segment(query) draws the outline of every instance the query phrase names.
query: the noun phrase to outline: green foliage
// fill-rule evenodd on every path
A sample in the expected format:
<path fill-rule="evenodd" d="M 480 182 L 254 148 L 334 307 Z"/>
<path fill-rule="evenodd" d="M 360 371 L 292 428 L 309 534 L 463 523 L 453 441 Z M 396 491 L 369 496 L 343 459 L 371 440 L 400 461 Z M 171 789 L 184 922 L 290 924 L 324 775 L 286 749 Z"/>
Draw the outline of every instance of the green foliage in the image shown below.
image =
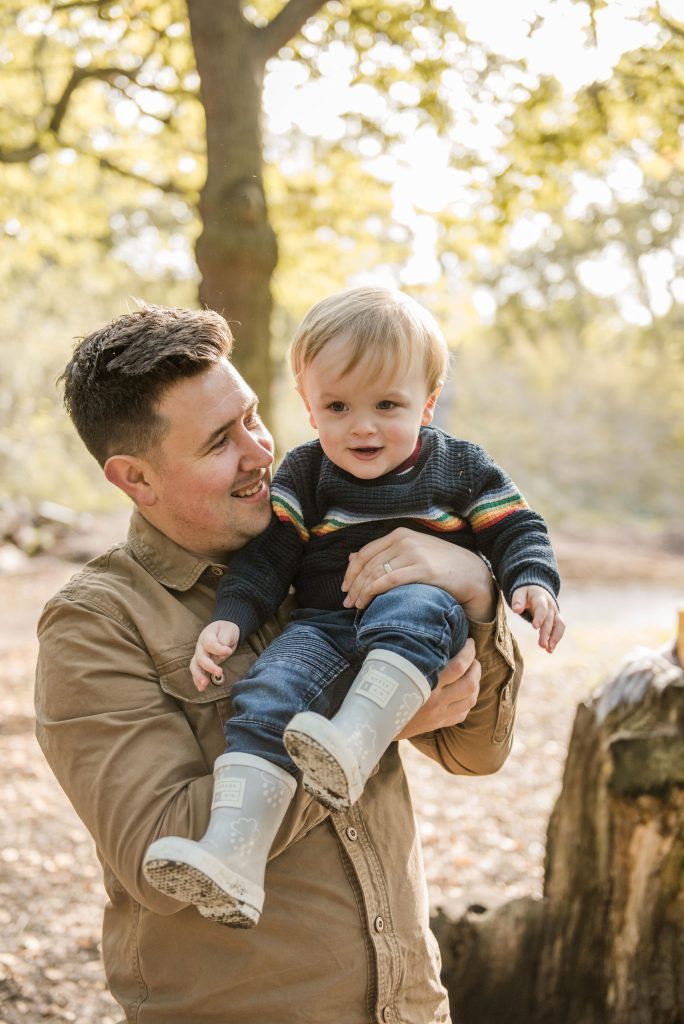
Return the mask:
<path fill-rule="evenodd" d="M 538 337 L 541 321 L 589 340 L 599 331 L 610 336 L 642 326 L 643 344 L 657 347 L 664 359 L 684 360 L 681 305 L 684 300 L 684 249 L 680 243 L 684 227 L 683 141 L 680 129 L 683 111 L 684 26 L 666 19 L 656 6 L 643 14 L 643 22 L 651 31 L 651 44 L 623 55 L 611 75 L 568 95 L 554 78 L 541 79 L 507 119 L 499 167 L 486 173 L 469 239 L 476 244 L 477 264 L 471 281 L 484 287 L 497 310 L 496 332 L 503 341 L 516 332 Z M 455 240 L 460 226 L 451 220 L 444 241 L 445 252 Z M 462 244 L 459 253 L 468 258 Z"/>
<path fill-rule="evenodd" d="M 79 509 L 103 510 L 121 503 L 122 496 L 107 484 L 97 463 L 86 451 L 62 407 L 61 390 L 56 383 L 77 340 L 133 306 L 136 297 L 157 304 L 192 306 L 194 286 L 181 285 L 169 278 L 148 285 L 113 260 L 102 259 L 97 277 L 86 268 L 45 267 L 30 285 L 3 299 L 3 335 L 0 341 L 0 358 L 3 369 L 0 405 L 0 499 L 26 498 L 35 503 L 47 499 Z"/>
<path fill-rule="evenodd" d="M 4 6 L 1 17 L 0 78 L 4 101 L 0 121 L 0 257 L 18 278 L 49 265 L 93 266 L 107 250 L 124 254 L 129 241 L 142 242 L 151 253 L 186 249 L 187 255 L 178 278 L 193 272 L 190 245 L 198 230 L 195 206 L 203 172 L 204 151 L 202 110 L 197 97 L 197 81 L 183 3 L 139 3 L 127 10 L 115 4 L 49 6 L 25 0 L 16 0 Z M 142 277 L 160 276 L 159 268 L 132 261 Z"/>
<path fill-rule="evenodd" d="M 526 343 L 520 340 L 506 350 L 496 352 L 475 339 L 463 344 L 455 360 L 446 419 L 453 432 L 484 444 L 509 471 L 532 504 L 545 514 L 552 526 L 579 535 L 609 524 L 618 528 L 649 520 L 656 527 L 681 521 L 682 481 L 684 477 L 684 406 L 681 401 L 682 379 L 666 372 L 637 339 L 598 343 L 588 351 L 579 338 L 561 346 L 551 331 L 543 339 Z"/>

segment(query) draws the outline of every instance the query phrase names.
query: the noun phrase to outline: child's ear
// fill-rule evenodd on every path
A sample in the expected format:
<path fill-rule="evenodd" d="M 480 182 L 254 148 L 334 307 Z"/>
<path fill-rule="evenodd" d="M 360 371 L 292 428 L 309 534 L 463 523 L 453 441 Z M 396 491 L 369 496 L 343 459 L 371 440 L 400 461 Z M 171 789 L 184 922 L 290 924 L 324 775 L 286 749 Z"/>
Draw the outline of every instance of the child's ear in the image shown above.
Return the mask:
<path fill-rule="evenodd" d="M 317 429 L 317 425 L 316 423 L 310 406 L 305 393 L 302 388 L 300 384 L 296 384 L 296 390 L 299 395 L 304 403 L 306 408 L 309 415 L 309 423 L 313 429 Z"/>
<path fill-rule="evenodd" d="M 439 385 L 429 396 L 424 407 L 421 421 L 421 425 L 427 425 L 432 422 L 435 406 L 440 393 L 442 389 L 442 385 Z"/>

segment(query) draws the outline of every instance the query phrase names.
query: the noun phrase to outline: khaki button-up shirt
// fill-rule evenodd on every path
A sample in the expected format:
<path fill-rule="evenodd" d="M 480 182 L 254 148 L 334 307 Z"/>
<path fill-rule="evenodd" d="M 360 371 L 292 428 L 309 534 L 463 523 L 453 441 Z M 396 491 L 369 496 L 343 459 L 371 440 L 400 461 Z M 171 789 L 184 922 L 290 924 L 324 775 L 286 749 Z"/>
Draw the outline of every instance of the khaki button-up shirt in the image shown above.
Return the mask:
<path fill-rule="evenodd" d="M 214 759 L 224 751 L 222 722 L 231 712 L 230 689 L 280 627 L 274 620 L 243 644 L 224 665 L 225 681 L 198 694 L 188 671 L 197 636 L 211 616 L 216 584 L 223 567 L 192 555 L 155 530 L 136 511 L 127 541 L 87 565 L 47 604 L 38 627 L 40 646 L 36 686 L 37 738 L 58 780 L 95 841 L 109 899 L 104 914 L 103 955 L 109 986 L 130 1024 L 300 1024 L 386 1022 L 425 1024 L 450 1020 L 446 995 L 439 981 L 439 953 L 430 931 L 421 857 L 407 785 L 396 743 L 391 746 L 357 804 L 348 813 L 330 814 L 299 787 L 273 848 L 266 875 L 266 902 L 260 923 L 252 930 L 234 930 L 217 924 L 148 886 L 140 867 L 149 843 L 165 833 L 200 838 L 208 823 Z M 494 624 L 471 624 L 483 672 L 479 702 L 463 725 L 418 738 L 416 745 L 452 773 L 479 774 L 495 771 L 508 755 L 521 664 L 500 603 Z"/>

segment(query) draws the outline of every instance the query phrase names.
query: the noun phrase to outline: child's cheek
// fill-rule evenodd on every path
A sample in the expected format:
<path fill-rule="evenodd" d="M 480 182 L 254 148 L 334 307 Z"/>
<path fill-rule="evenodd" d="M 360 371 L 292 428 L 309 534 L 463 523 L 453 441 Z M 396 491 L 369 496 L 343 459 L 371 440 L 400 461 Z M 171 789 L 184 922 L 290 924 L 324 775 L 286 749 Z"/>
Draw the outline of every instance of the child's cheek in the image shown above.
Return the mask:
<path fill-rule="evenodd" d="M 387 440 L 394 442 L 404 442 L 408 440 L 412 440 L 414 436 L 414 432 L 411 425 L 400 422 L 391 422 L 386 424 L 384 432 Z M 415 433 L 417 436 L 417 429 Z"/>

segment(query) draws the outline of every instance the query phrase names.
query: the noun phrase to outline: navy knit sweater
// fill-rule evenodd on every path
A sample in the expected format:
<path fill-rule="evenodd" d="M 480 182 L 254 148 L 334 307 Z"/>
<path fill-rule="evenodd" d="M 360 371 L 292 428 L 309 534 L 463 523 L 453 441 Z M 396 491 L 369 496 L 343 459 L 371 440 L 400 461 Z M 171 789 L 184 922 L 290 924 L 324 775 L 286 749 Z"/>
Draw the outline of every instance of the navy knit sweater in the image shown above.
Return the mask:
<path fill-rule="evenodd" d="M 434 427 L 421 428 L 421 448 L 415 464 L 403 472 L 390 472 L 374 480 L 360 480 L 331 463 L 316 440 L 288 451 L 274 477 L 271 494 L 273 517 L 266 531 L 246 545 L 231 561 L 229 571 L 219 583 L 215 617 L 237 623 L 243 637 L 255 631 L 282 603 L 293 583 L 300 608 L 341 609 L 345 594 L 340 590 L 351 552 L 401 526 L 437 536 L 485 556 L 509 603 L 516 587 L 538 583 L 557 597 L 560 583 L 556 563 L 543 518 L 530 509 L 513 482 L 483 448 L 469 441 L 459 440 Z"/>

